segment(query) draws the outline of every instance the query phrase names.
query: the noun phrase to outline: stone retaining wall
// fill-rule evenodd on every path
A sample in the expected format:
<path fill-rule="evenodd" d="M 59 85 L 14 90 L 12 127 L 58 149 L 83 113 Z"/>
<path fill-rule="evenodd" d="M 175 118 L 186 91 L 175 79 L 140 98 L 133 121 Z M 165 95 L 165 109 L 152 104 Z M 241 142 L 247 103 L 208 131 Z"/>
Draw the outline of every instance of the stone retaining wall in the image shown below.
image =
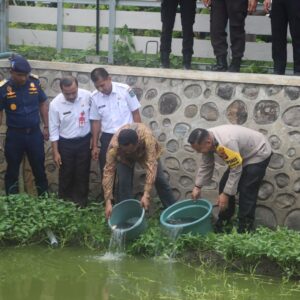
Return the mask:
<path fill-rule="evenodd" d="M 106 67 L 115 81 L 125 82 L 133 87 L 142 105 L 141 113 L 144 123 L 148 124 L 165 149 L 162 159 L 168 177 L 178 199 L 189 199 L 199 159 L 199 154 L 195 154 L 187 142 L 187 138 L 192 129 L 199 127 L 209 128 L 222 124 L 238 124 L 261 131 L 268 137 L 274 152 L 263 184 L 260 189 L 257 211 L 257 223 L 274 227 L 278 225 L 283 225 L 300 230 L 300 77 L 253 74 L 238 74 L 175 70 L 150 69 L 110 66 Z M 32 61 L 33 72 L 38 75 L 47 94 L 51 100 L 60 92 L 58 79 L 67 74 L 77 75 L 80 87 L 93 90 L 93 85 L 89 77 L 89 72 L 97 65 L 86 65 Z M 57 171 L 52 159 L 50 144 L 46 143 L 46 165 L 51 191 L 57 191 Z M 211 185 L 205 188 L 203 196 L 214 202 L 217 194 L 218 180 L 225 169 L 225 165 L 219 165 L 214 174 Z M 90 181 L 91 197 L 100 197 L 100 181 L 97 163 L 93 162 Z M 137 166 L 136 177 L 136 193 L 142 192 L 145 175 L 142 170 Z M 31 190 L 32 180 L 27 178 L 30 173 L 30 169 L 25 162 L 23 173 L 26 181 L 25 188 Z M 0 151 L 0 167 L 1 173 L 0 184 L 2 188 L 5 166 L 4 151 Z M 7 62 L 0 61 L 0 78 L 8 77 Z M 5 133 L 5 127 L 1 126 L 1 140 L 3 141 Z"/>

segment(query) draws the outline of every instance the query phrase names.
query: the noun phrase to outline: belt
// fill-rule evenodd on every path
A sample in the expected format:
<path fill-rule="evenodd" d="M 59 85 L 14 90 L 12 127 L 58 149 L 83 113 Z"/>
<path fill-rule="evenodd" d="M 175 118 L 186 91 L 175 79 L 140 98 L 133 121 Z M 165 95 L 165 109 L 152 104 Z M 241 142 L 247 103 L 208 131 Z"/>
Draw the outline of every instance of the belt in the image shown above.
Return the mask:
<path fill-rule="evenodd" d="M 88 138 L 92 137 L 91 136 L 91 133 L 88 133 L 88 134 L 82 137 L 68 138 L 61 137 L 60 135 L 59 140 L 59 141 L 66 142 L 70 142 L 82 140 Z"/>
<path fill-rule="evenodd" d="M 8 130 L 22 133 L 27 134 L 29 134 L 39 129 L 39 126 L 35 126 L 35 127 L 24 128 L 12 127 L 8 127 Z"/>
<path fill-rule="evenodd" d="M 102 132 L 100 138 L 100 139 L 103 138 L 101 139 L 105 138 L 103 139 L 110 138 L 108 139 L 113 138 L 111 137 L 115 134 L 111 133 Z"/>

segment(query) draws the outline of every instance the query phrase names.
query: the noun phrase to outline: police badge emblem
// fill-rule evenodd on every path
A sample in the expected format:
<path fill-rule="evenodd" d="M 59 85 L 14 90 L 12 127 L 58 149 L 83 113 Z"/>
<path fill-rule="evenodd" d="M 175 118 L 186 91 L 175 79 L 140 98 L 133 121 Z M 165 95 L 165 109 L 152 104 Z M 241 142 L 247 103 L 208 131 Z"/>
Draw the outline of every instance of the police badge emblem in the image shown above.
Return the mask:
<path fill-rule="evenodd" d="M 17 107 L 15 103 L 14 103 L 10 105 L 10 109 L 13 111 L 14 111 L 18 108 Z"/>

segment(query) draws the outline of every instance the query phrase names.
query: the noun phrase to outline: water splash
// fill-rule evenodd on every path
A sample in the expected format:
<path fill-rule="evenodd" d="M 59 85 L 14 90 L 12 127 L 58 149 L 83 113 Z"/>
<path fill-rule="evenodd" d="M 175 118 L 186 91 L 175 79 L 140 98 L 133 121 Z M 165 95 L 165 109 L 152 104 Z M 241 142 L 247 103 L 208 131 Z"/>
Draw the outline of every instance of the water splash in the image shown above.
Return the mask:
<path fill-rule="evenodd" d="M 125 256 L 125 231 L 122 229 L 113 228 L 111 235 L 108 251 L 101 258 L 101 260 L 108 261 L 117 260 L 121 260 L 121 258 Z"/>
<path fill-rule="evenodd" d="M 118 261 L 122 260 L 122 259 L 125 255 L 125 253 L 115 253 L 107 252 L 99 258 L 101 259 L 99 260 L 104 261 Z"/>
<path fill-rule="evenodd" d="M 169 228 L 167 231 L 168 236 L 169 238 L 173 243 L 173 249 L 171 249 L 171 251 L 169 255 L 169 259 L 170 261 L 174 261 L 177 253 L 176 241 L 181 233 L 183 228 L 181 227 L 176 227 L 172 228 Z"/>
<path fill-rule="evenodd" d="M 173 241 L 175 242 L 179 236 L 183 228 L 184 227 L 174 227 L 169 229 L 168 229 L 167 233 L 169 238 Z"/>
<path fill-rule="evenodd" d="M 125 249 L 125 231 L 122 229 L 114 228 L 112 231 L 112 232 L 109 245 L 109 252 L 112 253 L 124 253 Z"/>

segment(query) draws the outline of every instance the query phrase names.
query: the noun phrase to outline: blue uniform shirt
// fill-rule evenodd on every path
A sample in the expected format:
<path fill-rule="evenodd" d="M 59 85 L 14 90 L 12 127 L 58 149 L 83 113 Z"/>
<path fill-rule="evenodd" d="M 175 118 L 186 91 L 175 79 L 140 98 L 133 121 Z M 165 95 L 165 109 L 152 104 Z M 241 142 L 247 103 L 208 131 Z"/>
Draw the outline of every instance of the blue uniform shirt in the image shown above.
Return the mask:
<path fill-rule="evenodd" d="M 38 126 L 40 123 L 39 104 L 47 100 L 47 97 L 41 87 L 38 79 L 30 75 L 26 82 L 24 86 L 16 86 L 12 80 L 8 79 L 5 83 L 0 86 L 0 110 L 5 110 L 6 116 L 6 123 L 8 127 L 21 128 L 30 128 Z"/>

